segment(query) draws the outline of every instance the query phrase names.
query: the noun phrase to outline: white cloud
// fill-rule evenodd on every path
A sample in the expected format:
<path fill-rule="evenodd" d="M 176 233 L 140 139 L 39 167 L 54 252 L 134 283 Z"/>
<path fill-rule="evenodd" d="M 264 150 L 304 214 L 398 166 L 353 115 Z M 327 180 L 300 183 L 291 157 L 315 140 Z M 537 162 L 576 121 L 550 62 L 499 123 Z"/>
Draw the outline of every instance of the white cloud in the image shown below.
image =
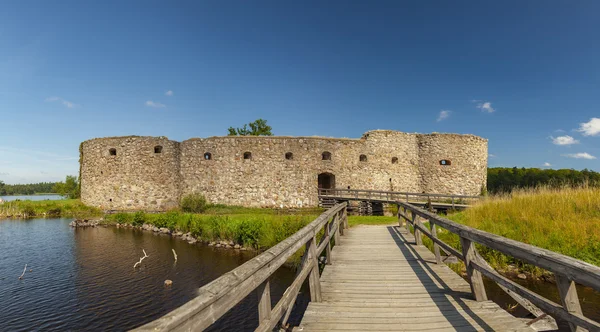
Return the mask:
<path fill-rule="evenodd" d="M 495 112 L 495 109 L 491 106 L 491 102 L 480 102 L 475 106 L 478 108 L 483 112 L 491 113 Z"/>
<path fill-rule="evenodd" d="M 577 144 L 580 142 L 579 141 L 568 135 L 563 135 L 565 136 L 553 137 L 551 135 L 550 139 L 551 137 L 553 144 L 558 145 L 568 145 Z"/>
<path fill-rule="evenodd" d="M 494 158 L 497 156 L 493 154 L 489 154 L 488 157 L 490 158 Z"/>
<path fill-rule="evenodd" d="M 150 107 L 159 108 L 163 108 L 167 106 L 159 102 L 156 102 L 149 100 L 145 102 L 145 105 Z"/>
<path fill-rule="evenodd" d="M 65 107 L 70 108 L 74 108 L 79 106 L 79 105 L 72 102 L 59 97 L 53 96 L 54 97 L 49 97 L 45 99 L 45 102 L 55 102 L 60 101 Z"/>
<path fill-rule="evenodd" d="M 439 122 L 446 119 L 450 116 L 451 112 L 450 110 L 441 110 L 437 119 L 437 122 Z"/>
<path fill-rule="evenodd" d="M 592 118 L 588 121 L 590 122 L 580 123 L 580 127 L 577 131 L 581 132 L 585 136 L 595 136 L 599 134 L 600 134 L 600 118 Z"/>
<path fill-rule="evenodd" d="M 548 162 L 546 162 L 542 165 L 545 167 L 551 167 L 552 165 Z"/>
<path fill-rule="evenodd" d="M 581 152 L 583 153 L 567 154 L 562 155 L 562 156 L 571 158 L 580 159 L 586 159 L 591 160 L 596 159 L 596 157 L 585 152 Z"/>
<path fill-rule="evenodd" d="M 173 92 L 172 90 L 168 90 L 167 92 L 166 90 L 165 96 L 170 96 L 168 97 L 173 96 Z"/>

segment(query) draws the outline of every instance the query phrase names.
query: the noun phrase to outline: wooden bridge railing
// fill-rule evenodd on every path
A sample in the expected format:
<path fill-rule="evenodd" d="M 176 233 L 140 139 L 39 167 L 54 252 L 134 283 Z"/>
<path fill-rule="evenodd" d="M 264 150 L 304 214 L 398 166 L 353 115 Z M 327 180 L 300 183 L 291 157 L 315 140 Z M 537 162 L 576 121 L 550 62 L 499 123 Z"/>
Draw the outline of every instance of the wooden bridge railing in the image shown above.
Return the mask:
<path fill-rule="evenodd" d="M 319 188 L 319 196 L 324 197 L 331 197 L 359 199 L 390 201 L 403 201 L 407 202 L 411 200 L 422 200 L 427 201 L 442 202 L 446 201 L 454 206 L 456 204 L 460 204 L 465 202 L 478 200 L 482 198 L 482 196 L 475 196 L 448 194 L 426 193 L 403 192 L 370 190 L 344 189 L 327 189 Z"/>
<path fill-rule="evenodd" d="M 413 227 L 416 244 L 422 245 L 422 234 L 428 237 L 434 242 L 434 251 L 437 263 L 441 263 L 440 249 L 464 261 L 472 292 L 477 301 L 486 301 L 487 297 L 482 277 L 485 276 L 495 282 L 518 302 L 540 319 L 547 314 L 568 322 L 572 331 L 584 331 L 583 328 L 593 331 L 600 331 L 600 323 L 584 316 L 581 309 L 575 283 L 590 287 L 596 291 L 600 291 L 600 267 L 595 266 L 561 254 L 489 233 L 457 223 L 405 202 L 398 201 L 398 216 L 400 227 L 404 219 L 407 228 L 410 232 L 409 224 Z M 504 254 L 554 273 L 562 305 L 558 304 L 535 293 L 503 276 L 496 271 L 478 254 L 475 243 L 479 244 L 498 251 Z M 459 236 L 462 250 L 459 251 L 437 238 L 436 226 L 441 227 Z M 429 222 L 430 228 L 425 227 L 421 218 Z"/>
<path fill-rule="evenodd" d="M 329 209 L 305 227 L 273 247 L 201 288 L 197 297 L 160 318 L 136 329 L 136 331 L 200 331 L 210 326 L 253 291 L 258 290 L 259 325 L 256 331 L 270 331 L 280 323 L 283 327 L 287 322 L 301 286 L 308 277 L 309 282 L 311 301 L 321 302 L 318 260 L 320 254 L 325 251 L 327 264 L 331 264 L 331 241 L 339 245 L 339 236 L 344 234 L 344 229 L 348 229 L 346 203 L 341 203 Z M 300 267 L 294 280 L 273 308 L 271 302 L 269 277 L 303 246 L 305 250 Z M 319 242 L 317 236 L 322 228 L 325 232 Z"/>

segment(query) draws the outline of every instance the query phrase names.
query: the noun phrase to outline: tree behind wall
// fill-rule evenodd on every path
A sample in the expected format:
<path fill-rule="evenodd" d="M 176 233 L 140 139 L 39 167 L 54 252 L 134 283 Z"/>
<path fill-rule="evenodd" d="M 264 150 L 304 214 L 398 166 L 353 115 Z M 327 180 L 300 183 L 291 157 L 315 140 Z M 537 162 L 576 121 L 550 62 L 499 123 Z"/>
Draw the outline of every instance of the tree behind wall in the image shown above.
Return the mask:
<path fill-rule="evenodd" d="M 228 136 L 273 136 L 272 131 L 271 133 L 272 128 L 267 125 L 267 120 L 261 119 L 257 119 L 257 120 L 248 124 L 244 124 L 244 126 L 240 128 L 236 128 L 230 127 L 228 129 Z M 247 129 L 249 125 L 250 129 Z"/>
<path fill-rule="evenodd" d="M 60 182 L 56 183 L 53 189 L 54 192 L 67 197 L 72 198 L 80 198 L 80 192 L 79 188 L 78 179 L 76 176 L 66 176 L 66 180 L 64 182 Z"/>

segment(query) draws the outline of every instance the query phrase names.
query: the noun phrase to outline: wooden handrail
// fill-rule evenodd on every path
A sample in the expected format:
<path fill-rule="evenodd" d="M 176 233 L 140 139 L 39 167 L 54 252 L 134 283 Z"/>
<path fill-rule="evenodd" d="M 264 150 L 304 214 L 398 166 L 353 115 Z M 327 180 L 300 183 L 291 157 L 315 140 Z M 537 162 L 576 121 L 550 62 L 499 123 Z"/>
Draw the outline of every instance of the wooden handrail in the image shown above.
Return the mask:
<path fill-rule="evenodd" d="M 480 276 L 485 276 L 494 281 L 518 302 L 537 316 L 541 316 L 544 312 L 557 318 L 561 318 L 569 323 L 573 331 L 580 331 L 584 328 L 593 331 L 600 330 L 600 323 L 586 317 L 582 314 L 576 290 L 575 282 L 589 287 L 600 292 L 600 267 L 548 250 L 493 234 L 457 223 L 408 203 L 397 200 L 399 224 L 403 219 L 409 232 L 411 225 L 415 231 L 415 243 L 421 243 L 421 234 L 425 235 L 443 250 L 464 261 L 466 265 L 468 277 L 474 297 L 479 301 L 487 299 L 483 282 Z M 499 274 L 478 253 L 472 243 L 477 243 L 551 272 L 555 275 L 561 298 L 562 305 L 553 302 L 537 294 Z M 443 242 L 434 233 L 425 228 L 419 218 L 426 219 L 432 227 L 439 226 L 459 236 L 461 241 L 462 253 Z M 410 211 L 411 217 L 406 214 Z"/>
<path fill-rule="evenodd" d="M 313 221 L 291 236 L 242 265 L 200 288 L 198 296 L 160 318 L 135 329 L 133 331 L 180 331 L 203 330 L 211 325 L 242 300 L 251 292 L 258 289 L 259 307 L 259 325 L 256 331 L 270 331 L 279 323 L 285 325 L 301 286 L 308 277 L 312 301 L 320 302 L 321 298 L 319 277 L 318 258 L 321 252 L 330 247 L 332 238 L 338 244 L 340 235 L 343 235 L 343 229 L 347 227 L 347 203 L 343 202 L 326 211 Z M 289 258 L 305 245 L 305 253 L 295 279 L 287 289 L 277 304 L 271 310 L 270 287 L 269 279 L 277 269 L 283 265 Z M 322 228 L 326 229 L 321 242 L 317 244 L 317 235 Z M 330 250 L 326 250 L 326 261 L 331 262 Z"/>
<path fill-rule="evenodd" d="M 366 196 L 373 197 L 373 194 L 379 194 L 380 200 L 394 200 L 390 198 L 394 196 L 394 195 L 406 197 L 412 196 L 415 197 L 436 197 L 441 199 L 444 198 L 451 199 L 453 202 L 455 198 L 460 199 L 480 199 L 483 197 L 481 196 L 464 195 L 452 194 L 426 193 L 402 192 L 392 191 L 370 190 L 351 189 L 335 188 L 327 189 L 323 188 L 319 188 L 319 196 L 335 196 L 336 193 L 341 193 L 346 194 L 353 197 L 358 197 L 360 193 L 364 193 Z M 382 198 L 384 194 L 387 199 Z"/>

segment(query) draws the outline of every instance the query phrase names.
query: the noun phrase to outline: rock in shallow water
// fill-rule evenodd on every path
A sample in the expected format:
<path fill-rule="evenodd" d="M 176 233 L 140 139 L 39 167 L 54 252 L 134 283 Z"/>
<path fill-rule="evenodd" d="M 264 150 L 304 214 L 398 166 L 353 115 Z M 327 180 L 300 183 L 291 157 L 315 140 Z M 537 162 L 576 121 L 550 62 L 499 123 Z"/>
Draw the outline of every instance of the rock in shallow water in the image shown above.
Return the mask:
<path fill-rule="evenodd" d="M 94 227 L 98 225 L 99 221 L 95 220 L 73 220 L 69 225 L 72 227 Z"/>
<path fill-rule="evenodd" d="M 173 281 L 171 280 L 167 280 L 169 279 L 165 280 L 164 285 L 167 287 L 171 286 L 173 283 Z"/>

